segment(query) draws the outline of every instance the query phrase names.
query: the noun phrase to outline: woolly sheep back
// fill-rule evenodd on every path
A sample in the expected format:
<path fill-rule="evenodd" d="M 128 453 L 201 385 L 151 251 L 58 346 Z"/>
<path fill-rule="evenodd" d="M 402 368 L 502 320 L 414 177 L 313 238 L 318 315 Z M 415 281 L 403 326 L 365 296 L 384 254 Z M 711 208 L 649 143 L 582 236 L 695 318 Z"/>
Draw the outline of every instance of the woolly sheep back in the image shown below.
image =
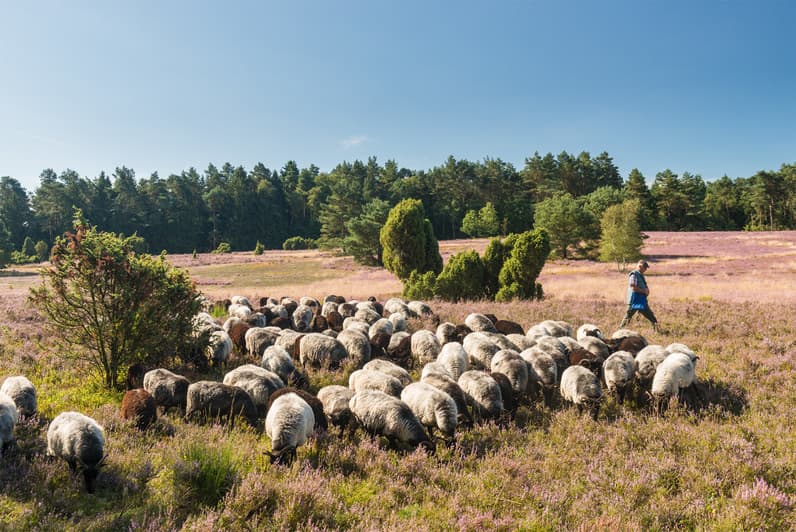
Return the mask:
<path fill-rule="evenodd" d="M 438 429 L 448 438 L 453 438 L 458 421 L 458 411 L 454 400 L 446 393 L 425 382 L 415 382 L 407 386 L 401 393 L 401 400 L 407 404 L 420 422 L 431 430 Z"/>
<path fill-rule="evenodd" d="M 20 416 L 31 416 L 37 413 L 37 394 L 34 385 L 25 376 L 11 376 L 6 378 L 3 384 L 0 388 L 0 392 L 6 393 L 14 402 Z"/>
<path fill-rule="evenodd" d="M 296 448 L 304 444 L 313 432 L 315 425 L 315 418 L 312 409 L 306 401 L 294 393 L 288 393 L 277 398 L 272 404 L 268 411 L 265 421 L 265 430 L 271 441 L 271 462 L 288 464 L 295 458 Z"/>
<path fill-rule="evenodd" d="M 77 412 L 64 412 L 55 417 L 48 427 L 47 436 L 47 455 L 63 458 L 74 472 L 79 466 L 83 471 L 86 490 L 90 493 L 94 493 L 94 485 L 104 458 L 104 452 L 105 438 L 103 429 L 94 419 Z"/>

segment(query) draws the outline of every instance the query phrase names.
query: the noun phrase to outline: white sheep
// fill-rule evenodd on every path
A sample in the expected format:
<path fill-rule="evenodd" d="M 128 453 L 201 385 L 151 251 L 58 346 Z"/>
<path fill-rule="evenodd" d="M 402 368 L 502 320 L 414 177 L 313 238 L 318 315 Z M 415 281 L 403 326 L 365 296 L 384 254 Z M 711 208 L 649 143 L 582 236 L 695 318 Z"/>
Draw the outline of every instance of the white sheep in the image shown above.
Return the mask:
<path fill-rule="evenodd" d="M 347 426 L 353 421 L 350 408 L 349 403 L 355 392 L 351 389 L 340 385 L 328 385 L 318 390 L 317 397 L 323 405 L 324 412 L 331 423 L 336 426 L 341 427 Z"/>
<path fill-rule="evenodd" d="M 527 336 L 515 333 L 510 334 L 506 335 L 507 340 L 513 344 L 521 351 L 529 348 L 535 346 L 535 341 L 527 337 Z"/>
<path fill-rule="evenodd" d="M 407 305 L 408 309 L 417 317 L 427 317 L 433 315 L 432 309 L 425 303 L 421 301 L 414 300 L 408 302 Z"/>
<path fill-rule="evenodd" d="M 578 342 L 582 347 L 591 353 L 599 357 L 604 361 L 611 354 L 611 350 L 605 342 L 596 337 L 591 336 L 587 336 Z"/>
<path fill-rule="evenodd" d="M 211 333 L 207 349 L 208 356 L 212 361 L 214 365 L 225 364 L 231 354 L 233 347 L 232 341 L 228 333 L 222 330 Z"/>
<path fill-rule="evenodd" d="M 457 342 L 449 342 L 442 346 L 440 353 L 437 357 L 437 361 L 447 369 L 451 377 L 456 381 L 463 373 L 469 369 L 468 359 L 468 355 L 463 346 Z"/>
<path fill-rule="evenodd" d="M 392 323 L 394 332 L 402 331 L 406 331 L 407 328 L 406 319 L 404 315 L 400 313 L 392 313 L 387 317 Z"/>
<path fill-rule="evenodd" d="M 693 361 L 696 361 L 698 357 L 697 357 L 692 349 L 684 344 L 680 343 L 673 343 L 666 346 L 665 350 L 667 354 L 675 353 L 677 352 L 685 354 Z"/>
<path fill-rule="evenodd" d="M 19 415 L 17 407 L 13 399 L 4 392 L 0 391 L 0 454 L 4 454 L 9 448 L 13 446 L 15 442 L 14 433 L 14 429 L 19 419 Z"/>
<path fill-rule="evenodd" d="M 315 428 L 315 416 L 309 404 L 295 393 L 287 393 L 275 399 L 268 411 L 265 421 L 266 432 L 271 441 L 271 450 L 269 454 L 271 463 L 279 463 L 288 465 L 295 459 L 297 447 L 306 443 Z"/>
<path fill-rule="evenodd" d="M 343 324 L 343 330 L 353 330 L 367 336 L 369 332 L 370 328 L 370 324 L 364 321 L 354 317 L 349 317 L 344 319 Z"/>
<path fill-rule="evenodd" d="M 394 326 L 393 322 L 386 318 L 381 318 L 370 325 L 368 332 L 368 338 L 373 339 L 377 334 L 381 334 L 392 335 L 394 331 Z"/>
<path fill-rule="evenodd" d="M 493 357 L 491 361 L 491 373 L 501 373 L 507 377 L 516 396 L 527 394 L 529 376 L 528 365 L 517 351 L 505 349 L 497 352 Z"/>
<path fill-rule="evenodd" d="M 371 359 L 372 348 L 367 336 L 355 329 L 346 329 L 339 333 L 336 338 L 343 346 L 347 353 L 348 360 L 356 367 L 361 367 Z"/>
<path fill-rule="evenodd" d="M 576 338 L 579 342 L 582 339 L 587 336 L 592 336 L 604 340 L 604 335 L 601 329 L 597 325 L 589 323 L 585 323 L 577 329 Z"/>
<path fill-rule="evenodd" d="M 251 357 L 261 357 L 267 348 L 275 344 L 280 334 L 267 327 L 252 327 L 246 331 L 244 338 L 247 352 Z"/>
<path fill-rule="evenodd" d="M 651 392 L 655 402 L 656 411 L 661 414 L 665 406 L 673 398 L 679 398 L 681 392 L 694 384 L 696 380 L 695 370 L 696 358 L 692 359 L 687 353 L 675 352 L 668 355 L 658 366 L 653 379 Z"/>
<path fill-rule="evenodd" d="M 235 295 L 230 298 L 231 305 L 232 304 L 242 305 L 251 308 L 249 309 L 253 308 L 248 298 L 244 297 L 246 296 Z"/>
<path fill-rule="evenodd" d="M 438 325 L 435 333 L 440 344 L 443 346 L 448 343 L 453 342 L 458 342 L 458 332 L 455 324 L 448 322 L 443 322 Z"/>
<path fill-rule="evenodd" d="M 430 373 L 422 376 L 421 381 L 435 387 L 449 395 L 454 401 L 457 407 L 458 417 L 458 425 L 472 426 L 472 419 L 467 404 L 467 399 L 462 389 L 455 380 L 442 374 L 436 373 Z"/>
<path fill-rule="evenodd" d="M 306 332 L 310 330 L 314 316 L 313 310 L 309 306 L 301 304 L 297 306 L 296 310 L 292 313 L 291 322 L 294 329 L 299 332 Z"/>
<path fill-rule="evenodd" d="M 464 323 L 471 331 L 476 332 L 484 331 L 493 332 L 497 332 L 493 322 L 485 315 L 478 313 L 470 313 L 465 319 Z"/>
<path fill-rule="evenodd" d="M 383 359 L 375 359 L 370 361 L 363 366 L 363 370 L 372 370 L 381 372 L 396 378 L 400 381 L 402 386 L 406 386 L 412 382 L 412 379 L 407 370 L 390 361 Z"/>
<path fill-rule="evenodd" d="M 371 435 L 380 435 L 386 437 L 394 447 L 399 442 L 413 447 L 422 446 L 426 449 L 433 452 L 434 446 L 422 424 L 406 403 L 397 398 L 380 391 L 372 390 L 363 390 L 358 392 L 351 398 L 349 405 L 352 413 L 365 431 Z"/>
<path fill-rule="evenodd" d="M 105 456 L 104 450 L 105 440 L 103 429 L 94 419 L 77 412 L 65 412 L 60 414 L 50 423 L 47 433 L 47 455 L 62 458 L 67 462 L 73 473 L 79 469 L 83 471 L 85 486 L 88 493 L 94 493 L 95 487 L 95 481 L 104 462 Z"/>
<path fill-rule="evenodd" d="M 321 308 L 321 316 L 326 317 L 333 311 L 337 312 L 338 304 L 334 301 L 326 301 Z"/>
<path fill-rule="evenodd" d="M 639 332 L 629 329 L 623 328 L 616 331 L 611 335 L 611 339 L 621 339 L 629 337 L 643 337 Z"/>
<path fill-rule="evenodd" d="M 33 415 L 37 413 L 37 394 L 35 388 L 29 379 L 23 376 L 12 376 L 5 379 L 2 386 L 0 392 L 6 393 L 14 402 L 20 415 L 25 417 Z"/>
<path fill-rule="evenodd" d="M 495 379 L 485 372 L 478 370 L 468 370 L 462 374 L 458 381 L 458 383 L 464 393 L 468 404 L 472 409 L 474 418 L 478 420 L 489 419 L 498 420 L 504 412 L 504 407 L 503 400 L 499 385 Z"/>
<path fill-rule="evenodd" d="M 602 390 L 598 379 L 596 375 L 588 369 L 579 365 L 567 367 L 561 376 L 561 382 L 560 387 L 561 395 L 564 400 L 576 405 L 581 412 L 585 409 L 589 409 L 593 419 L 596 420 L 599 412 L 599 408 L 602 398 Z"/>
<path fill-rule="evenodd" d="M 229 317 L 236 317 L 240 319 L 245 320 L 252 314 L 252 309 L 248 306 L 240 304 L 233 303 L 227 308 Z"/>
<path fill-rule="evenodd" d="M 570 353 L 577 349 L 582 349 L 581 345 L 575 338 L 568 336 L 563 336 L 555 338 L 562 344 L 563 344 L 566 350 L 566 353 Z"/>
<path fill-rule="evenodd" d="M 364 390 L 377 390 L 386 393 L 395 397 L 399 397 L 403 387 L 400 380 L 390 375 L 374 370 L 362 370 L 353 371 L 349 377 L 349 388 L 357 392 Z"/>
<path fill-rule="evenodd" d="M 434 333 L 425 329 L 421 329 L 412 334 L 411 339 L 411 352 L 413 357 L 422 364 L 436 360 L 437 357 L 441 350 L 441 346 L 439 341 Z"/>
<path fill-rule="evenodd" d="M 548 332 L 550 336 L 558 337 L 565 336 L 572 336 L 573 332 L 572 325 L 567 322 L 559 320 L 544 320 L 541 324 Z"/>
<path fill-rule="evenodd" d="M 463 347 L 468 355 L 468 364 L 475 368 L 487 369 L 491 367 L 491 358 L 501 349 L 499 345 L 481 333 L 474 332 L 467 335 L 463 340 Z"/>
<path fill-rule="evenodd" d="M 177 407 L 184 412 L 186 407 L 187 399 L 187 391 L 190 384 L 189 379 L 162 368 L 148 371 L 144 376 L 143 383 L 144 389 L 153 397 L 158 407 L 161 407 L 165 411 L 173 407 Z"/>
<path fill-rule="evenodd" d="M 652 344 L 647 346 L 637 353 L 634 362 L 637 380 L 645 389 L 650 389 L 657 368 L 661 362 L 665 359 L 668 354 L 664 347 L 656 344 Z"/>
<path fill-rule="evenodd" d="M 532 347 L 521 352 L 520 355 L 528 366 L 528 392 L 529 396 L 534 396 L 541 393 L 545 403 L 548 407 L 552 404 L 552 397 L 556 386 L 559 373 L 556 361 L 550 354 L 537 347 Z"/>
<path fill-rule="evenodd" d="M 358 308 L 353 317 L 358 320 L 365 322 L 369 325 L 376 323 L 380 318 L 381 320 L 381 315 L 372 308 L 363 307 L 363 308 Z"/>
<path fill-rule="evenodd" d="M 292 357 L 297 357 L 299 348 L 298 343 L 306 333 L 302 333 L 289 329 L 282 329 L 273 332 L 278 334 L 273 345 L 276 345 L 284 348 Z"/>
<path fill-rule="evenodd" d="M 226 373 L 223 379 L 223 384 L 231 386 L 236 386 L 244 390 L 248 393 L 258 410 L 258 414 L 261 416 L 266 413 L 269 396 L 277 390 L 285 387 L 285 383 L 276 373 L 252 364 L 245 364 L 234 369 Z"/>
<path fill-rule="evenodd" d="M 481 331 L 476 333 L 470 333 L 475 334 L 482 336 L 495 343 L 502 349 L 513 350 L 519 352 L 520 350 L 518 346 L 514 343 L 509 340 L 506 335 L 498 332 Z"/>
<path fill-rule="evenodd" d="M 603 363 L 603 375 L 608 392 L 617 395 L 619 404 L 623 403 L 628 387 L 633 383 L 635 372 L 634 356 L 630 353 L 625 351 L 617 351 L 609 356 Z"/>
<path fill-rule="evenodd" d="M 338 339 L 318 333 L 311 333 L 302 337 L 299 343 L 299 355 L 302 366 L 333 368 L 339 366 L 340 362 L 346 358 L 348 354 L 344 346 Z"/>
<path fill-rule="evenodd" d="M 458 422 L 458 410 L 454 401 L 448 394 L 425 382 L 415 382 L 405 387 L 401 394 L 401 400 L 407 404 L 421 423 L 429 429 L 429 434 L 432 434 L 434 429 L 441 431 L 445 437 L 452 439 Z"/>
<path fill-rule="evenodd" d="M 389 298 L 384 304 L 384 311 L 390 314 L 398 313 L 405 317 L 405 319 L 409 319 L 411 317 L 415 317 L 405 302 L 398 298 Z"/>
<path fill-rule="evenodd" d="M 292 359 L 285 349 L 281 346 L 271 345 L 265 349 L 263 353 L 260 366 L 265 369 L 276 374 L 286 384 L 290 381 L 296 369 Z"/>

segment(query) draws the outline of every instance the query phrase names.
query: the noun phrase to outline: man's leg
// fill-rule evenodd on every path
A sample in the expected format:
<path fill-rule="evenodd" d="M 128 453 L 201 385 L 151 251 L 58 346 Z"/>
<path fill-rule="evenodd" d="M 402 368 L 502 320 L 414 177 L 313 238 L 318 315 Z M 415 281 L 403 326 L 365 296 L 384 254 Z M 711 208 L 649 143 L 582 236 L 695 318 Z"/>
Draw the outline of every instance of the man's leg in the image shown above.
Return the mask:
<path fill-rule="evenodd" d="M 628 304 L 628 308 L 626 314 L 619 327 L 620 329 L 625 327 L 630 321 L 637 311 L 636 309 L 632 309 Z"/>
<path fill-rule="evenodd" d="M 656 317 L 654 313 L 650 307 L 646 307 L 648 308 L 641 310 L 642 315 L 652 323 L 653 329 L 657 332 L 659 332 L 659 325 Z"/>

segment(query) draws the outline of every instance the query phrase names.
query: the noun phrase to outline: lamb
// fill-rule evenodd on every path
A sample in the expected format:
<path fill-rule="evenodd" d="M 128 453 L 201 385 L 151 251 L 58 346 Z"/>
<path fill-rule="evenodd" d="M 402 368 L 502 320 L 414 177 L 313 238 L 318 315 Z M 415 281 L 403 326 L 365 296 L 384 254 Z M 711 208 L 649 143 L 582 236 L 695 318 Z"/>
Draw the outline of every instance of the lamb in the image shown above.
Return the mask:
<path fill-rule="evenodd" d="M 656 370 L 660 363 L 665 359 L 668 354 L 663 346 L 657 345 L 649 345 L 637 353 L 634 361 L 636 377 L 641 386 L 649 390 L 651 387 Z"/>
<path fill-rule="evenodd" d="M 511 350 L 501 350 L 496 353 L 492 359 L 491 364 L 491 372 L 504 374 L 508 379 L 515 396 L 518 396 L 527 392 L 529 376 L 528 365 L 518 352 Z"/>
<path fill-rule="evenodd" d="M 314 430 L 318 432 L 325 432 L 328 428 L 328 420 L 324 412 L 324 408 L 323 404 L 317 397 L 306 391 L 293 388 L 281 388 L 273 393 L 269 399 L 268 404 L 269 411 L 274 403 L 280 396 L 288 394 L 295 394 L 302 398 L 310 407 L 313 412 L 315 420 L 315 425 Z"/>
<path fill-rule="evenodd" d="M 437 362 L 443 365 L 448 371 L 454 380 L 458 380 L 462 373 L 468 370 L 468 355 L 461 344 L 457 342 L 450 342 L 443 345 L 439 355 L 437 357 Z"/>
<path fill-rule="evenodd" d="M 465 395 L 468 405 L 472 407 L 473 417 L 479 420 L 489 419 L 498 420 L 504 412 L 504 407 L 502 395 L 498 384 L 493 377 L 483 371 L 477 370 L 470 370 L 463 373 L 459 379 L 458 383 Z"/>
<path fill-rule="evenodd" d="M 325 415 L 332 424 L 338 427 L 343 427 L 350 426 L 353 420 L 349 403 L 355 392 L 349 388 L 338 385 L 329 385 L 320 389 L 317 394 L 317 398 L 321 401 Z"/>
<path fill-rule="evenodd" d="M 631 353 L 624 351 L 617 351 L 608 357 L 603 364 L 603 372 L 604 378 L 608 392 L 617 395 L 619 404 L 623 404 L 626 392 L 628 388 L 633 382 L 635 371 L 634 359 Z"/>
<path fill-rule="evenodd" d="M 433 454 L 435 447 L 421 422 L 406 403 L 397 398 L 376 390 L 363 390 L 358 392 L 351 398 L 349 405 L 352 413 L 364 430 L 372 436 L 377 435 L 385 436 L 394 447 L 399 443 L 413 447 L 421 446 Z"/>
<path fill-rule="evenodd" d="M 413 381 L 407 370 L 387 360 L 381 359 L 374 359 L 364 365 L 362 369 L 377 371 L 381 372 L 396 378 L 400 381 L 402 386 L 407 386 Z"/>
<path fill-rule="evenodd" d="M 295 393 L 288 393 L 277 398 L 272 404 L 268 411 L 265 421 L 266 432 L 271 441 L 271 451 L 269 455 L 272 464 L 276 463 L 288 465 L 296 458 L 296 451 L 297 447 L 304 444 L 312 433 L 315 426 L 315 418 L 310 405 Z"/>
<path fill-rule="evenodd" d="M 357 392 L 364 390 L 377 390 L 386 393 L 395 397 L 399 397 L 403 387 L 400 380 L 390 375 L 374 370 L 363 370 L 355 370 L 349 377 L 349 388 Z"/>
<path fill-rule="evenodd" d="M 491 332 L 497 332 L 494 323 L 484 315 L 479 313 L 470 313 L 465 319 L 465 325 L 474 332 L 486 331 Z"/>
<path fill-rule="evenodd" d="M 15 445 L 14 429 L 19 419 L 19 415 L 17 407 L 14 401 L 9 395 L 4 392 L 0 391 L 0 454 L 4 454 L 8 449 Z"/>
<path fill-rule="evenodd" d="M 144 430 L 157 419 L 157 403 L 150 393 L 141 387 L 140 389 L 128 390 L 123 397 L 121 405 L 121 418 L 127 420 L 134 420 L 136 427 L 140 430 Z"/>
<path fill-rule="evenodd" d="M 104 448 L 105 440 L 103 429 L 94 419 L 77 412 L 65 412 L 60 414 L 50 423 L 47 433 L 47 455 L 62 458 L 66 461 L 74 474 L 80 468 L 83 472 L 85 487 L 88 493 L 94 493 L 96 479 L 105 460 Z"/>
<path fill-rule="evenodd" d="M 251 426 L 256 427 L 258 419 L 257 408 L 249 394 L 241 388 L 213 381 L 199 381 L 188 386 L 186 414 L 184 418 L 188 421 L 198 418 L 205 420 L 216 419 L 233 423 L 236 416 L 242 416 Z"/>
<path fill-rule="evenodd" d="M 310 329 L 314 315 L 313 311 L 309 306 L 303 305 L 299 305 L 291 315 L 293 329 L 299 332 L 308 332 Z"/>
<path fill-rule="evenodd" d="M 407 404 L 421 423 L 428 428 L 430 436 L 436 428 L 449 440 L 453 439 L 458 420 L 458 411 L 454 400 L 446 393 L 427 383 L 421 382 L 416 382 L 407 386 L 401 393 L 401 400 Z"/>
<path fill-rule="evenodd" d="M 162 408 L 164 413 L 174 406 L 184 412 L 187 404 L 187 393 L 190 383 L 187 378 L 162 368 L 149 371 L 144 375 L 143 384 L 144 388 L 154 399 L 157 406 Z"/>
<path fill-rule="evenodd" d="M 250 364 L 245 364 L 234 369 L 225 374 L 223 384 L 231 386 L 236 386 L 247 392 L 251 398 L 257 410 L 258 417 L 262 417 L 265 413 L 267 408 L 270 395 L 280 389 L 286 387 L 281 378 L 275 373 L 256 365 Z"/>
<path fill-rule="evenodd" d="M 2 386 L 0 392 L 7 394 L 13 401 L 16 406 L 19 415 L 25 417 L 34 416 L 37 412 L 37 394 L 34 386 L 25 376 L 12 376 L 5 379 Z"/>
<path fill-rule="evenodd" d="M 652 395 L 654 399 L 656 412 L 661 414 L 666 404 L 673 398 L 677 398 L 681 393 L 695 383 L 696 379 L 695 372 L 696 361 L 687 354 L 679 352 L 675 352 L 668 355 L 657 367 L 652 384 Z"/>
<path fill-rule="evenodd" d="M 337 335 L 337 339 L 343 346 L 347 353 L 347 357 L 355 367 L 362 367 L 362 365 L 370 361 L 372 353 L 372 347 L 367 337 L 356 330 L 344 330 Z"/>
<path fill-rule="evenodd" d="M 500 352 L 500 346 L 483 335 L 479 334 L 477 331 L 466 336 L 463 341 L 463 347 L 468 355 L 468 363 L 474 367 L 486 369 L 491 367 L 491 360 L 495 353 Z"/>
<path fill-rule="evenodd" d="M 434 361 L 442 349 L 439 341 L 434 333 L 425 329 L 421 329 L 412 334 L 411 339 L 411 351 L 414 358 L 422 364 L 429 362 Z"/>
<path fill-rule="evenodd" d="M 266 349 L 267 348 L 275 344 L 280 334 L 269 328 L 253 327 L 246 331 L 245 336 L 245 344 L 247 353 L 251 356 L 256 357 L 262 357 Z"/>
<path fill-rule="evenodd" d="M 458 424 L 464 426 L 472 426 L 473 421 L 467 406 L 467 399 L 462 389 L 455 380 L 442 374 L 433 373 L 422 376 L 421 381 L 435 387 L 449 395 L 454 401 L 457 407 L 458 417 Z"/>
<path fill-rule="evenodd" d="M 544 399 L 545 404 L 549 407 L 552 402 L 552 396 L 557 382 L 558 372 L 558 367 L 555 360 L 551 355 L 536 347 L 532 347 L 521 352 L 520 355 L 528 366 L 529 379 L 528 388 L 529 395 L 536 395 L 541 393 Z"/>
<path fill-rule="evenodd" d="M 208 356 L 212 361 L 214 365 L 224 365 L 232 351 L 232 342 L 230 337 L 225 331 L 215 331 L 211 334 L 207 350 Z"/>
<path fill-rule="evenodd" d="M 299 356 L 302 365 L 317 368 L 323 367 L 330 368 L 335 368 L 339 366 L 340 362 L 346 358 L 348 354 L 342 343 L 337 339 L 318 333 L 310 333 L 301 338 L 299 344 Z"/>
<path fill-rule="evenodd" d="M 579 341 L 588 336 L 592 336 L 604 340 L 604 335 L 600 328 L 596 325 L 589 323 L 585 323 L 578 328 L 576 334 L 576 339 Z"/>
<path fill-rule="evenodd" d="M 602 391 L 597 376 L 586 368 L 578 365 L 569 367 L 562 373 L 560 387 L 562 399 L 576 405 L 581 412 L 585 409 L 589 410 L 593 419 L 596 420 L 599 412 L 599 408 L 602 398 Z"/>

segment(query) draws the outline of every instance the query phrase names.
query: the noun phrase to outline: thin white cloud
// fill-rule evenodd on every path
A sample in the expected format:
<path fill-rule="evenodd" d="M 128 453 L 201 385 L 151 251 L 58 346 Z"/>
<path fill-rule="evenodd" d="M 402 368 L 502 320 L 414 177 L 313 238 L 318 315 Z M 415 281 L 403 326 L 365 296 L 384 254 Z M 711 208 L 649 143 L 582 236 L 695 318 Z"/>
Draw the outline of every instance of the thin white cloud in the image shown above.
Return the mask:
<path fill-rule="evenodd" d="M 359 135 L 357 136 L 353 136 L 342 140 L 341 144 L 344 149 L 349 149 L 360 145 L 371 140 L 367 136 L 363 135 Z"/>

